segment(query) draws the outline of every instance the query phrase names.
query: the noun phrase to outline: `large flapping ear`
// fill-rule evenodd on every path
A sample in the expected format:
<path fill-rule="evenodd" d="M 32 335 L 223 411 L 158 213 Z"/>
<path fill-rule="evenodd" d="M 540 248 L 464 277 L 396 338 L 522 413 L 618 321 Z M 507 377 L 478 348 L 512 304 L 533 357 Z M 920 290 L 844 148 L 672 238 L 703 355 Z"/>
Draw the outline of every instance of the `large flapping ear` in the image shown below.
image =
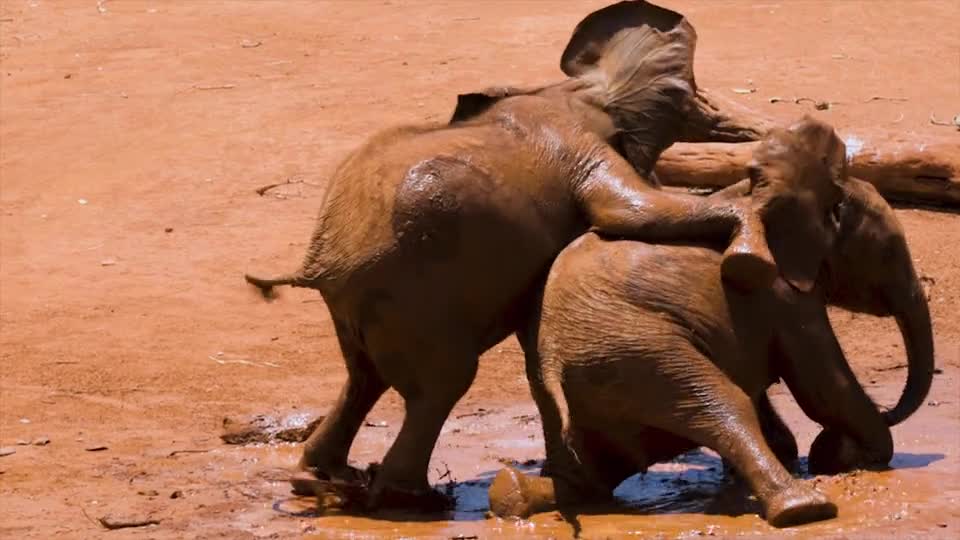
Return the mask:
<path fill-rule="evenodd" d="M 457 104 L 449 123 L 462 122 L 478 116 L 487 110 L 497 102 L 510 96 L 530 93 L 533 91 L 512 87 L 490 87 L 476 92 L 458 95 Z"/>
<path fill-rule="evenodd" d="M 561 68 L 567 75 L 588 81 L 602 109 L 612 118 L 618 130 L 618 139 L 615 144 L 638 171 L 645 173 L 651 170 L 660 153 L 678 139 L 683 130 L 696 88 L 693 72 L 693 58 L 697 34 L 688 21 L 678 13 L 640 0 L 620 2 L 594 12 L 578 24 L 561 58 Z"/>

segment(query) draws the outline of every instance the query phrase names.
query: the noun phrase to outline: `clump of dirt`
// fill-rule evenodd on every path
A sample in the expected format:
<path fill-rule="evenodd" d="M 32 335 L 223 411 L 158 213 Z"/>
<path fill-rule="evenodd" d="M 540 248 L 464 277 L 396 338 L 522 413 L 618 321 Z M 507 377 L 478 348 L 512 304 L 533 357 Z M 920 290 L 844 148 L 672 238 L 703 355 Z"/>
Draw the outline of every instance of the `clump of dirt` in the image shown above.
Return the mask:
<path fill-rule="evenodd" d="M 256 415 L 252 417 L 243 419 L 236 419 L 229 417 L 223 418 L 223 431 L 220 436 L 221 440 L 227 444 L 234 445 L 265 444 L 283 442 L 297 443 L 304 442 L 325 417 L 321 415 L 317 416 L 306 413 L 295 413 L 282 418 L 271 415 Z"/>

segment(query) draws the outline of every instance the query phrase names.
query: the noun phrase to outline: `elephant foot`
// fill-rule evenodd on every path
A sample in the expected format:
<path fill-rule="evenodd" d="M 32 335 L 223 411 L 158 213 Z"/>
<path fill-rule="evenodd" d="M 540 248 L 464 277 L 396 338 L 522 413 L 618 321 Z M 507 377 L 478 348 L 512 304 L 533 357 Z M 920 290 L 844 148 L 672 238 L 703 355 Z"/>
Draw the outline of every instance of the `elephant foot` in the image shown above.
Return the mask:
<path fill-rule="evenodd" d="M 832 475 L 861 468 L 874 469 L 884 469 L 888 467 L 890 456 L 871 456 L 853 439 L 840 431 L 828 428 L 823 430 L 816 438 L 811 446 L 808 459 L 809 465 L 809 473 L 817 475 Z"/>
<path fill-rule="evenodd" d="M 455 509 L 456 499 L 433 489 L 410 490 L 391 486 L 379 486 L 370 492 L 366 505 L 367 510 L 401 510 L 426 514 L 443 512 Z"/>
<path fill-rule="evenodd" d="M 788 527 L 818 521 L 835 518 L 838 512 L 835 504 L 829 501 L 825 495 L 799 482 L 796 482 L 777 493 L 765 503 L 765 520 L 774 527 Z"/>
<path fill-rule="evenodd" d="M 512 467 L 505 467 L 496 475 L 488 491 L 491 512 L 500 517 L 509 517 L 526 518 L 533 514 L 551 510 L 556 506 L 556 499 L 553 482 L 550 478 L 542 477 L 529 477 Z"/>
<path fill-rule="evenodd" d="M 737 234 L 731 244 L 724 253 L 721 265 L 721 274 L 724 280 L 741 289 L 749 291 L 769 288 L 778 275 L 777 267 L 762 234 L 749 234 L 745 231 Z"/>
<path fill-rule="evenodd" d="M 294 494 L 300 496 L 314 496 L 318 483 L 323 485 L 332 484 L 354 485 L 363 486 L 369 485 L 370 475 L 368 471 L 359 469 L 348 465 L 342 465 L 334 467 L 317 467 L 301 465 L 290 478 L 291 487 Z"/>

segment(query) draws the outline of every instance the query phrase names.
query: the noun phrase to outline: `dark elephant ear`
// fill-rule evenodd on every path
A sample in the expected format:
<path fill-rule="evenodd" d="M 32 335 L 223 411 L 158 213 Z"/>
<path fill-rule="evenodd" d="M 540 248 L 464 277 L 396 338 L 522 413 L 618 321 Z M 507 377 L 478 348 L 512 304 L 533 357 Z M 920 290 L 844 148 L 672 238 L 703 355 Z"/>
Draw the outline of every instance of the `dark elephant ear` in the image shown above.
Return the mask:
<path fill-rule="evenodd" d="M 582 79 L 590 84 L 599 104 L 611 117 L 620 133 L 616 145 L 640 172 L 649 172 L 661 152 L 680 138 L 696 89 L 692 65 L 697 35 L 691 24 L 679 13 L 642 1 L 624 1 L 593 12 L 578 24 L 561 58 L 561 68 L 567 75 Z"/>
<path fill-rule="evenodd" d="M 526 94 L 534 91 L 511 87 L 491 87 L 476 92 L 458 95 L 457 104 L 449 123 L 451 124 L 468 120 L 481 114 L 487 110 L 497 102 L 509 96 Z"/>
<path fill-rule="evenodd" d="M 753 187 L 752 198 L 760 205 L 766 229 L 766 239 L 782 277 L 800 291 L 809 291 L 815 286 L 824 262 L 836 242 L 840 221 L 843 217 L 840 203 L 844 197 L 842 185 L 846 179 L 845 164 L 845 149 L 842 142 L 830 126 L 809 118 L 805 118 L 786 129 L 774 129 L 754 151 L 754 159 L 748 168 Z"/>

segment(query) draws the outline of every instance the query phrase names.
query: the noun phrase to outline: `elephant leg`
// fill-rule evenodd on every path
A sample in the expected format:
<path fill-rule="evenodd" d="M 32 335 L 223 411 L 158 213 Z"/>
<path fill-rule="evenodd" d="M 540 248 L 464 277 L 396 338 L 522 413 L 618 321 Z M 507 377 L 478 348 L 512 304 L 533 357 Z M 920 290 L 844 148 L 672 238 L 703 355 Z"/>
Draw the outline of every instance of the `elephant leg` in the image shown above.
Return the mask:
<path fill-rule="evenodd" d="M 765 391 L 757 402 L 756 408 L 762 432 L 767 443 L 782 464 L 789 469 L 795 466 L 798 456 L 798 446 L 794 435 L 777 412 L 773 407 Z"/>
<path fill-rule="evenodd" d="M 335 327 L 347 370 L 347 380 L 333 408 L 306 441 L 304 451 L 298 466 L 300 470 L 291 480 L 294 493 L 301 495 L 313 495 L 318 481 L 330 480 L 351 483 L 362 482 L 365 474 L 349 466 L 347 462 L 349 450 L 364 419 L 387 388 L 368 356 L 350 338 L 343 327 L 335 322 Z"/>
<path fill-rule="evenodd" d="M 429 462 L 442 427 L 456 403 L 465 393 L 474 379 L 479 359 L 475 352 L 449 351 L 435 348 L 431 351 L 419 351 L 399 355 L 390 359 L 391 383 L 405 400 L 405 414 L 402 426 L 394 442 L 385 456 L 373 479 L 368 502 L 369 508 L 405 508 L 429 512 L 448 509 L 451 500 L 430 488 L 427 477 Z"/>
<path fill-rule="evenodd" d="M 794 479 L 781 463 L 765 441 L 755 405 L 743 391 L 733 383 L 708 360 L 693 350 L 689 355 L 698 357 L 684 360 L 684 370 L 670 371 L 666 375 L 670 380 L 660 383 L 672 393 L 669 406 L 659 406 L 650 419 L 650 424 L 715 450 L 733 465 L 746 481 L 763 505 L 766 520 L 772 525 L 779 527 L 836 517 L 837 507 L 823 495 L 801 481 Z M 692 376 L 689 366 L 700 366 Z M 648 384 L 658 384 L 656 380 Z"/>
<path fill-rule="evenodd" d="M 612 149 L 605 149 L 603 156 L 604 166 L 595 168 L 581 187 L 580 202 L 593 229 L 604 234 L 626 237 L 649 242 L 693 240 L 730 241 L 721 264 L 721 273 L 726 280 L 748 290 L 768 288 L 777 275 L 777 266 L 767 244 L 764 224 L 759 211 L 750 200 L 721 197 L 709 198 L 654 189 L 640 181 L 631 165 Z"/>
<path fill-rule="evenodd" d="M 893 457 L 893 444 L 892 435 L 881 413 L 859 383 L 849 366 L 828 320 L 825 307 L 818 302 L 806 302 L 800 299 L 792 310 L 803 317 L 777 334 L 783 358 L 781 374 L 804 413 L 825 428 L 813 443 L 809 457 L 810 472 L 817 474 L 832 474 L 866 466 L 886 466 Z"/>

